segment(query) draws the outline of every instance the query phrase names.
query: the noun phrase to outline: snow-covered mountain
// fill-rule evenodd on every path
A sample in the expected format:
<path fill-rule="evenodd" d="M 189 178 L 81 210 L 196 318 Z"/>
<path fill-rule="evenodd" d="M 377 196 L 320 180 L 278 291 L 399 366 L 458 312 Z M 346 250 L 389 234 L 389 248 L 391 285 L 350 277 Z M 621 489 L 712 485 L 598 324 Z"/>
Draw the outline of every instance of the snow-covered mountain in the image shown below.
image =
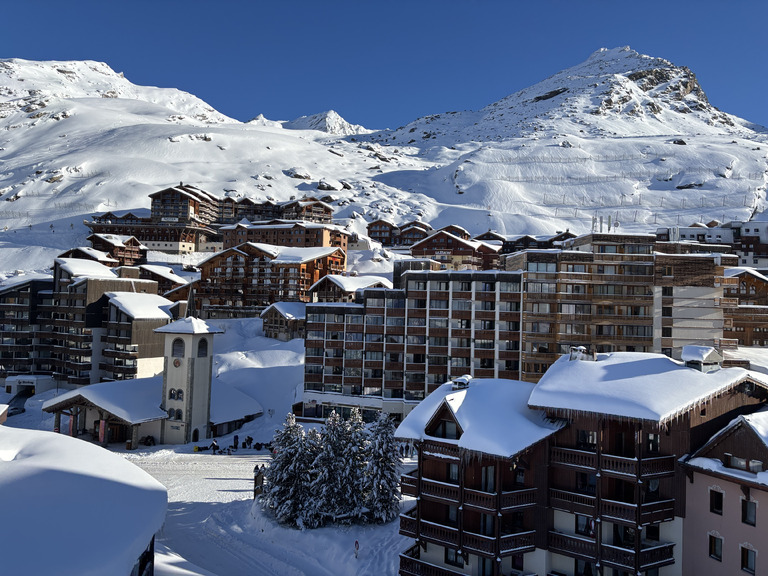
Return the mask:
<path fill-rule="evenodd" d="M 492 228 L 502 233 L 546 233 L 567 228 L 579 233 L 591 230 L 594 217 L 609 216 L 625 230 L 646 232 L 660 225 L 686 225 L 699 220 L 745 220 L 766 206 L 768 131 L 713 108 L 691 70 L 623 48 L 597 51 L 585 61 L 477 111 L 449 112 L 420 118 L 396 130 L 372 131 L 350 124 L 332 111 L 287 122 L 257 117 L 245 124 L 225 117 L 194 96 L 177 90 L 136 86 L 104 64 L 93 62 L 39 62 L 0 59 L 0 272 L 49 264 L 54 253 L 86 241 L 82 220 L 100 212 L 149 207 L 148 193 L 183 180 L 217 195 L 283 200 L 305 195 L 330 193 L 317 187 L 335 187 L 336 217 L 347 220 L 351 229 L 363 233 L 367 222 L 381 216 L 397 222 L 420 218 L 439 226 L 457 222 L 475 234 Z"/>

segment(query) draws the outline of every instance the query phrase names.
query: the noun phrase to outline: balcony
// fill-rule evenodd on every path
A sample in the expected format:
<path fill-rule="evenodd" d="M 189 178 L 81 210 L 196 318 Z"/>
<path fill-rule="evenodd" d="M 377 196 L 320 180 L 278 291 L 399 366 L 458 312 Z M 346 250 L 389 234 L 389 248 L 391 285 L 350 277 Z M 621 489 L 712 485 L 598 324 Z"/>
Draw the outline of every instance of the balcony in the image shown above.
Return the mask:
<path fill-rule="evenodd" d="M 638 471 L 638 460 L 634 458 L 602 454 L 599 461 L 601 470 L 607 475 L 626 479 L 639 477 L 646 478 L 659 477 L 674 474 L 675 456 L 667 456 L 644 458 L 640 461 Z M 552 447 L 550 454 L 551 463 L 576 469 L 585 470 L 597 470 L 598 466 L 597 454 L 593 452 L 568 448 Z"/>
<path fill-rule="evenodd" d="M 674 520 L 674 500 L 669 499 L 653 502 L 640 504 L 640 524 L 655 523 Z M 603 518 L 632 524 L 636 524 L 637 504 L 620 502 L 602 498 L 601 503 L 600 516 Z"/>
<path fill-rule="evenodd" d="M 407 496 L 418 497 L 418 478 L 414 475 L 415 471 L 410 472 L 401 476 L 401 494 Z"/>
<path fill-rule="evenodd" d="M 454 484 L 422 478 L 421 489 L 421 496 L 432 497 L 430 498 L 454 503 L 458 503 L 459 499 L 459 486 Z"/>
<path fill-rule="evenodd" d="M 592 561 L 596 559 L 597 551 L 597 545 L 594 539 L 580 536 L 575 536 L 553 531 L 549 531 L 549 550 L 554 552 L 563 553 L 569 556 Z"/>
<path fill-rule="evenodd" d="M 665 543 L 648 546 L 644 545 L 640 552 L 640 558 L 639 565 L 636 567 L 636 554 L 634 550 L 607 544 L 602 544 L 602 564 L 620 569 L 638 570 L 644 573 L 647 569 L 668 565 L 674 563 L 673 548 L 675 544 L 669 543 Z"/>
<path fill-rule="evenodd" d="M 400 563 L 399 574 L 402 576 L 466 576 L 462 573 L 456 572 L 443 567 L 428 563 L 420 560 L 420 552 L 419 545 L 416 544 L 400 555 Z"/>
<path fill-rule="evenodd" d="M 595 516 L 596 496 L 555 489 L 550 489 L 549 494 L 551 507 L 556 509 L 563 510 L 570 513 L 591 516 Z"/>

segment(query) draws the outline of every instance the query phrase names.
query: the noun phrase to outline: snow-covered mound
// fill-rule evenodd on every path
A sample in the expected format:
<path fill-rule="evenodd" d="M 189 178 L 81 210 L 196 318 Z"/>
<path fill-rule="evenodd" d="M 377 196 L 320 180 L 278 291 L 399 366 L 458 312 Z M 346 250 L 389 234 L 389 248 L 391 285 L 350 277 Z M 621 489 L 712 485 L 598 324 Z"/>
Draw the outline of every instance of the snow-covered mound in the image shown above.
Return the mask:
<path fill-rule="evenodd" d="M 148 194 L 183 180 L 218 196 L 283 201 L 308 195 L 325 196 L 332 187 L 335 215 L 352 231 L 365 234 L 367 222 L 382 217 L 397 223 L 418 219 L 439 227 L 456 222 L 476 235 L 491 228 L 506 234 L 545 234 L 568 228 L 577 233 L 588 232 L 601 216 L 620 223 L 623 231 L 649 232 L 658 226 L 715 220 L 746 220 L 766 207 L 768 131 L 713 108 L 691 70 L 623 48 L 597 51 L 585 61 L 480 110 L 430 115 L 395 130 L 372 132 L 350 124 L 332 111 L 287 122 L 272 121 L 260 116 L 245 124 L 226 118 L 195 97 L 178 90 L 135 86 L 104 64 L 92 62 L 56 62 L 0 60 L 0 273 L 49 266 L 54 253 L 85 242 L 87 231 L 81 220 L 108 211 L 149 208 Z"/>

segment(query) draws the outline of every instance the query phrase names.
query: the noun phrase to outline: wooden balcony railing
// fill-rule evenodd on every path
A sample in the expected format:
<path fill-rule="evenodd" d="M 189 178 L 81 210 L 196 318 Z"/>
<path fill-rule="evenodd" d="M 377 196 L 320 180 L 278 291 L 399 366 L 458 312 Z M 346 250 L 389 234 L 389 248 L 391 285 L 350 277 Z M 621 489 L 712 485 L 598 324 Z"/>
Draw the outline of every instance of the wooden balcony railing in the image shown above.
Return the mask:
<path fill-rule="evenodd" d="M 564 490 L 554 489 L 550 489 L 549 494 L 551 507 L 572 513 L 576 513 L 589 516 L 595 516 L 596 497 L 592 495 L 588 495 Z"/>
<path fill-rule="evenodd" d="M 459 450 L 458 446 L 433 442 L 429 442 L 424 445 L 423 451 L 428 455 L 431 453 L 439 456 L 459 459 Z"/>
<path fill-rule="evenodd" d="M 521 507 L 532 505 L 536 503 L 537 488 L 525 488 L 511 491 L 506 491 L 502 493 L 502 511 L 507 511 Z"/>
<path fill-rule="evenodd" d="M 674 500 L 669 499 L 655 502 L 645 503 L 640 505 L 640 512 L 641 516 L 640 520 L 641 524 L 662 522 L 674 519 Z M 614 519 L 627 522 L 634 524 L 636 521 L 637 505 L 633 503 L 627 503 L 605 499 L 601 499 L 601 505 L 600 516 L 606 519 Z"/>
<path fill-rule="evenodd" d="M 419 526 L 421 538 L 437 543 L 444 546 L 448 546 L 456 548 L 458 545 L 458 528 L 448 526 L 428 521 L 422 520 Z"/>
<path fill-rule="evenodd" d="M 502 535 L 500 541 L 500 551 L 502 556 L 516 554 L 533 551 L 535 548 L 535 531 L 531 530 L 512 534 Z"/>
<path fill-rule="evenodd" d="M 491 493 L 475 490 L 465 488 L 464 493 L 464 501 L 465 505 L 486 510 L 496 510 L 497 506 L 497 497 L 495 493 Z"/>
<path fill-rule="evenodd" d="M 407 474 L 401 476 L 401 494 L 409 496 L 418 497 L 418 479 L 414 476 Z"/>
<path fill-rule="evenodd" d="M 415 507 L 410 510 L 400 515 L 400 534 L 410 537 L 415 538 L 417 537 L 417 521 L 415 517 Z"/>
<path fill-rule="evenodd" d="M 462 535 L 463 543 L 463 549 L 470 551 L 474 553 L 489 557 L 493 557 L 495 550 L 495 545 L 496 539 L 492 536 L 487 536 L 469 532 L 465 530 Z"/>
<path fill-rule="evenodd" d="M 595 470 L 597 466 L 597 453 L 575 449 L 556 447 L 551 448 L 550 458 L 552 463 L 577 468 L 584 469 Z"/>
<path fill-rule="evenodd" d="M 420 560 L 420 552 L 418 544 L 400 554 L 400 563 L 399 574 L 402 576 L 465 576 L 464 574 Z"/>
<path fill-rule="evenodd" d="M 421 493 L 422 496 L 428 496 L 453 502 L 459 502 L 459 486 L 443 482 L 422 478 Z"/>
<path fill-rule="evenodd" d="M 602 562 L 613 567 L 633 570 L 637 569 L 643 572 L 651 568 L 658 567 L 674 563 L 673 543 L 664 543 L 653 546 L 645 547 L 640 551 L 640 562 L 636 568 L 636 555 L 634 550 L 613 545 L 602 544 Z"/>
<path fill-rule="evenodd" d="M 561 532 L 549 531 L 549 549 L 552 551 L 563 552 L 573 557 L 578 557 L 583 559 L 592 560 L 596 558 L 597 550 L 597 545 L 594 539 L 560 533 Z"/>

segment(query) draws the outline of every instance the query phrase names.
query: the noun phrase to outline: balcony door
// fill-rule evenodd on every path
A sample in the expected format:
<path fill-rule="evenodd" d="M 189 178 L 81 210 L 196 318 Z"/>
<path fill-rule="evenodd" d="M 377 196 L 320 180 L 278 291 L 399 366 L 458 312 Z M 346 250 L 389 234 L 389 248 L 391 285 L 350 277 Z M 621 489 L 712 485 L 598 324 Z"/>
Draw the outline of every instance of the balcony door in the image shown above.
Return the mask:
<path fill-rule="evenodd" d="M 483 466 L 481 470 L 481 490 L 484 492 L 493 493 L 496 491 L 495 484 L 495 466 L 491 465 L 489 466 Z"/>

